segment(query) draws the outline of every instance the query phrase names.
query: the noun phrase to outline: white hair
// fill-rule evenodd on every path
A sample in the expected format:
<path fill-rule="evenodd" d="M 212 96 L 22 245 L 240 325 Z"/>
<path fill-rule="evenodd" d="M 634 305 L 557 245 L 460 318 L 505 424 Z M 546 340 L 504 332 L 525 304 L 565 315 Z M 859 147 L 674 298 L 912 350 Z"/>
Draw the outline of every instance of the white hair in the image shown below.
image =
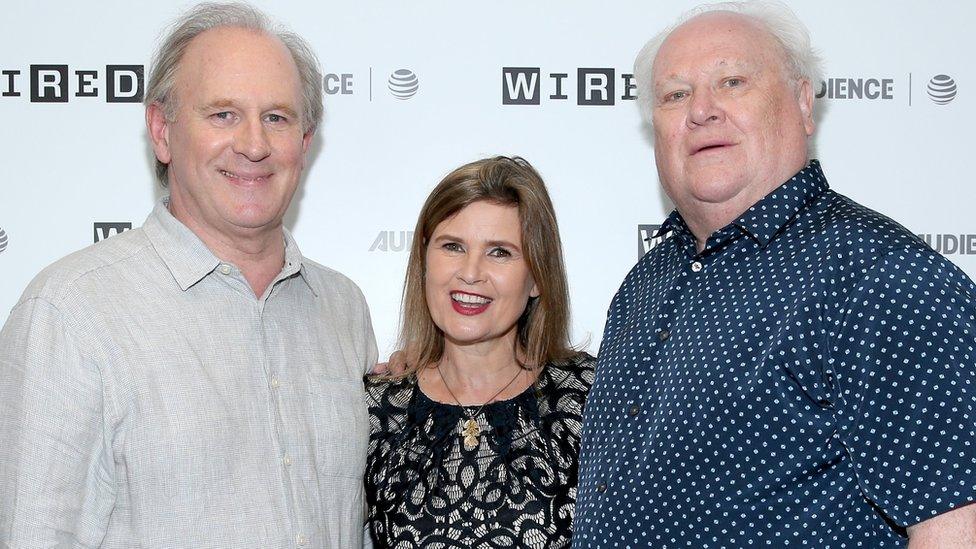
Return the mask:
<path fill-rule="evenodd" d="M 637 55 L 634 65 L 634 72 L 638 93 L 637 101 L 643 118 L 647 123 L 651 123 L 653 104 L 653 68 L 660 47 L 670 34 L 681 25 L 702 14 L 721 11 L 738 14 L 754 20 L 770 33 L 783 48 L 785 56 L 787 76 L 797 83 L 807 80 L 815 90 L 823 78 L 822 61 L 817 51 L 812 47 L 807 29 L 791 9 L 778 0 L 750 0 L 740 2 L 725 2 L 701 5 L 686 12 L 673 24 L 649 40 Z"/>

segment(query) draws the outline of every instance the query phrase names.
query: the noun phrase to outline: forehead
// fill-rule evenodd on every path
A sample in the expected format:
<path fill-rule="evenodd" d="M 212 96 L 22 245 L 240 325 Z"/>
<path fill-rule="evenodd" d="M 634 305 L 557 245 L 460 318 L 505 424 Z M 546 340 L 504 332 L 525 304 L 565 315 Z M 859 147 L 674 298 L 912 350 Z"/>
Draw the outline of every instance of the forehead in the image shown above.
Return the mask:
<path fill-rule="evenodd" d="M 192 40 L 185 50 L 176 72 L 176 87 L 205 94 L 225 95 L 229 98 L 238 97 L 260 96 L 270 101 L 280 101 L 300 94 L 300 79 L 297 67 L 287 47 L 277 38 L 255 30 L 231 27 L 220 27 L 203 32 Z"/>
<path fill-rule="evenodd" d="M 684 77 L 690 72 L 706 71 L 726 66 L 744 66 L 758 70 L 770 66 L 784 63 L 782 47 L 776 40 L 760 23 L 742 15 L 729 12 L 710 12 L 693 18 L 676 28 L 663 42 L 655 58 L 653 68 L 653 81 Z"/>
<path fill-rule="evenodd" d="M 447 232 L 468 232 L 475 237 L 497 237 L 504 236 L 509 239 L 520 237 L 521 229 L 518 205 L 503 205 L 483 200 L 479 200 L 466 206 L 452 216 L 445 219 L 434 230 L 435 234 Z"/>

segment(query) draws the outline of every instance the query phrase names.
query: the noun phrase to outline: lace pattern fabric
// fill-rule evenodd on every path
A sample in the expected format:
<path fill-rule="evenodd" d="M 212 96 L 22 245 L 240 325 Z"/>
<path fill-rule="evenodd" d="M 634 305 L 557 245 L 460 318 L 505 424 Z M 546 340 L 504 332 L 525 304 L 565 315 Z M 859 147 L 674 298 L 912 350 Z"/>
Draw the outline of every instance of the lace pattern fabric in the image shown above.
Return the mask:
<path fill-rule="evenodd" d="M 416 379 L 391 380 L 366 378 L 371 428 L 365 483 L 374 547 L 443 549 L 467 547 L 556 548 L 569 547 L 578 473 L 578 459 L 583 406 L 593 379 L 595 358 L 582 352 L 569 360 L 547 364 L 534 385 L 513 399 L 491 403 L 475 418 L 481 429 L 479 445 L 466 450 L 461 433 L 467 417 L 460 406 L 435 402 L 417 388 Z"/>

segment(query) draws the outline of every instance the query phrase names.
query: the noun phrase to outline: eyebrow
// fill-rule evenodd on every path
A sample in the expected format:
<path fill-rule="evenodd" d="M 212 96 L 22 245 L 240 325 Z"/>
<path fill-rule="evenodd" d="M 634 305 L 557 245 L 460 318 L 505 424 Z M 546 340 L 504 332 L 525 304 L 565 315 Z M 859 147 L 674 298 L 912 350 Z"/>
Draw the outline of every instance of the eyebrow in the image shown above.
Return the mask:
<path fill-rule="evenodd" d="M 227 99 L 219 99 L 197 108 L 198 111 L 202 112 L 236 106 L 235 100 Z M 267 111 L 281 111 L 291 118 L 297 118 L 297 113 L 294 109 L 287 105 L 282 103 L 277 103 L 272 105 L 269 109 L 264 109 Z"/>
<path fill-rule="evenodd" d="M 712 72 L 720 70 L 747 71 L 758 72 L 763 65 L 750 60 L 734 58 L 724 57 L 716 60 L 716 62 L 708 66 L 705 70 Z M 683 80 L 685 75 L 675 71 L 672 71 L 665 76 L 662 76 L 658 81 L 675 80 Z"/>
<path fill-rule="evenodd" d="M 498 246 L 511 248 L 517 251 L 521 252 L 521 248 L 514 243 L 504 240 L 492 240 L 487 242 L 486 241 L 487 247 L 496 247 Z M 464 243 L 464 239 L 454 235 L 447 234 L 443 234 L 433 239 L 434 242 L 449 241 Z"/>

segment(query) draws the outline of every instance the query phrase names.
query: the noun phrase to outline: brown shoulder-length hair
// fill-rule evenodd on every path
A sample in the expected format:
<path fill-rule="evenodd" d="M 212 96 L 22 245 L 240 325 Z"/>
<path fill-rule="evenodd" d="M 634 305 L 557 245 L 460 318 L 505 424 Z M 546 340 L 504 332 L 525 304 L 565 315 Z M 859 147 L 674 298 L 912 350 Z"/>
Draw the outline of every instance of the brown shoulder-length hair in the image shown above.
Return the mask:
<path fill-rule="evenodd" d="M 552 360 L 563 359 L 575 354 L 569 339 L 569 301 L 568 288 L 556 216 L 545 185 L 537 171 L 524 158 L 497 156 L 476 161 L 462 166 L 449 173 L 433 190 L 422 207 L 415 229 L 405 279 L 399 343 L 401 349 L 410 349 L 411 362 L 401 376 L 415 375 L 419 370 L 440 360 L 444 351 L 444 335 L 432 320 L 425 294 L 426 249 L 435 228 L 470 204 L 481 201 L 518 207 L 523 253 L 539 293 L 538 297 L 530 298 L 525 310 L 517 322 L 516 353 L 528 368 L 543 366 Z"/>

